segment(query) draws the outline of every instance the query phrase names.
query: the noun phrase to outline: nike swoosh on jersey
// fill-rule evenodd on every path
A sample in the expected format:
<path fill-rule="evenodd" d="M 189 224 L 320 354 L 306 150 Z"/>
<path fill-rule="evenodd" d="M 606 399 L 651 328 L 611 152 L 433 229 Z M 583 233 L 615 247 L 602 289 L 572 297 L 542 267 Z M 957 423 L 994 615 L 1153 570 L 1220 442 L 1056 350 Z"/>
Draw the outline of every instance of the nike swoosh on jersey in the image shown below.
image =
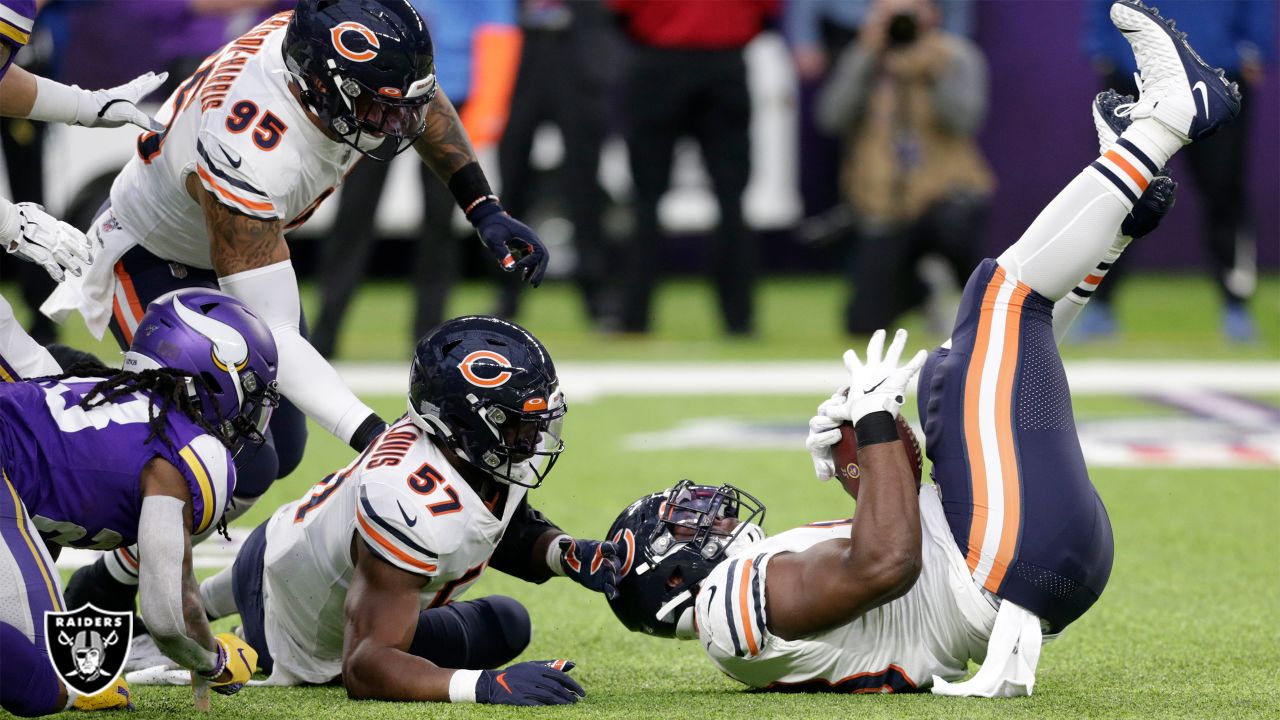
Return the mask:
<path fill-rule="evenodd" d="M 713 585 L 707 590 L 708 596 L 707 602 L 709 603 L 714 600 L 714 596 L 717 590 L 717 586 Z"/>
<path fill-rule="evenodd" d="M 1210 114 L 1207 88 L 1206 84 L 1203 80 L 1199 80 L 1196 84 L 1192 86 L 1193 91 L 1199 91 L 1200 93 L 1204 108 L 1206 119 L 1208 119 Z"/>
<path fill-rule="evenodd" d="M 402 515 L 407 526 L 412 527 L 416 525 L 417 521 L 417 517 L 415 516 L 411 519 L 397 500 L 396 503 L 398 508 Z"/>
<path fill-rule="evenodd" d="M 233 159 L 230 155 L 225 148 L 220 148 L 220 150 L 226 159 L 229 165 L 237 169 L 241 167 L 242 161 L 241 159 Z"/>

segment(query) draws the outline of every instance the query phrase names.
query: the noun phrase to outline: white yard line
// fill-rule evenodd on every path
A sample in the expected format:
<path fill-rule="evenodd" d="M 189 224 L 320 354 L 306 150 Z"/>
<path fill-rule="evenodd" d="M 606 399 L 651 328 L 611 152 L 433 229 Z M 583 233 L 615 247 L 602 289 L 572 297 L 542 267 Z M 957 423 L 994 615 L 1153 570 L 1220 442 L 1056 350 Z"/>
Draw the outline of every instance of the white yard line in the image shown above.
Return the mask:
<path fill-rule="evenodd" d="M 571 400 L 583 401 L 601 397 L 660 395 L 826 395 L 847 382 L 847 375 L 840 362 L 785 361 L 739 362 L 565 362 L 557 365 L 562 385 Z M 1073 395 L 1126 395 L 1195 389 L 1237 393 L 1280 393 L 1280 362 L 1167 362 L 1146 360 L 1116 361 L 1089 360 L 1068 363 L 1067 369 Z M 355 392 L 372 395 L 395 395 L 407 390 L 407 363 L 337 363 L 338 371 Z"/>

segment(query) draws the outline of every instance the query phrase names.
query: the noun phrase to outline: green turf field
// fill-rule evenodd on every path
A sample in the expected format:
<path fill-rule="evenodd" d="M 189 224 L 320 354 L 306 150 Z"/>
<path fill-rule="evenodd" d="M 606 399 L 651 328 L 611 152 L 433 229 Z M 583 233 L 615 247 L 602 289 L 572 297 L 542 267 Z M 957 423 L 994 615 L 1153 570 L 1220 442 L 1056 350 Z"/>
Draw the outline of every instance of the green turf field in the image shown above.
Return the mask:
<path fill-rule="evenodd" d="M 1280 717 L 1280 508 L 1280 472 L 1273 470 L 1099 469 L 1091 474 L 1108 507 L 1116 534 L 1116 563 L 1103 600 L 1042 653 L 1034 697 L 999 701 L 908 696 L 796 696 L 747 692 L 714 669 L 696 644 L 657 640 L 625 632 L 601 598 L 560 579 L 532 587 L 490 571 L 469 596 L 505 592 L 528 605 L 535 622 L 534 642 L 522 659 L 565 657 L 580 663 L 574 673 L 590 693 L 578 706 L 541 709 L 347 702 L 341 688 L 249 688 L 234 698 L 213 698 L 215 716 L 384 718 L 409 717 L 914 717 L 969 718 L 1043 717 Z M 708 482 L 730 481 L 752 491 L 768 505 L 767 531 L 777 532 L 803 522 L 838 517 L 853 509 L 838 487 L 815 482 L 804 449 L 721 452 L 630 450 L 624 441 L 630 433 L 668 429 L 689 417 L 726 416 L 802 424 L 820 397 L 689 397 L 652 396 L 570 401 L 566 453 L 546 484 L 532 495 L 534 503 L 571 533 L 599 536 L 626 502 L 685 477 Z M 557 359 L 834 359 L 851 341 L 838 332 L 842 292 L 833 281 L 781 280 L 764 287 L 760 337 L 739 343 L 719 340 L 710 290 L 690 281 L 671 284 L 661 297 L 656 337 L 646 340 L 600 336 L 585 331 L 575 295 L 556 284 L 532 294 L 522 321 L 543 338 Z M 1255 346 L 1230 346 L 1218 339 L 1213 288 L 1201 278 L 1134 277 L 1119 305 L 1125 340 L 1069 349 L 1069 356 L 1171 359 L 1280 360 L 1280 280 L 1265 279 L 1254 308 L 1263 337 Z M 408 300 L 402 286 L 375 286 L 361 296 L 343 342 L 343 354 L 348 359 L 408 360 Z M 299 471 L 277 485 L 239 525 L 249 527 L 263 520 L 276 505 L 295 499 L 323 475 L 351 459 L 348 448 L 314 428 L 306 459 Z M 191 714 L 189 689 L 137 687 L 138 709 L 150 718 Z M 1127 397 L 1090 397 L 1076 403 L 1077 419 L 1152 415 L 1164 411 Z M 491 301 L 489 291 L 468 285 L 458 296 L 458 312 L 485 311 Z M 401 397 L 369 398 L 388 417 L 401 412 Z M 938 340 L 921 332 L 912 339 L 923 345 Z"/>

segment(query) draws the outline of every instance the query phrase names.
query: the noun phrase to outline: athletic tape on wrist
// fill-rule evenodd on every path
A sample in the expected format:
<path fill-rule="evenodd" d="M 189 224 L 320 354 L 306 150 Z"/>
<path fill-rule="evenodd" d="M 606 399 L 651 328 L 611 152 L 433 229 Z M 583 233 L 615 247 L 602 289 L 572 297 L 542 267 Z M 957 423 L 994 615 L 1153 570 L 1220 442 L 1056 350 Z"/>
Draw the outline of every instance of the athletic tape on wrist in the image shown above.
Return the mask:
<path fill-rule="evenodd" d="M 878 444 L 899 440 L 896 417 L 887 411 L 878 411 L 866 415 L 856 423 L 855 428 L 859 449 Z"/>
<path fill-rule="evenodd" d="M 478 681 L 484 671 L 472 670 L 456 670 L 449 680 L 449 700 L 453 703 L 477 703 L 476 693 Z"/>
<path fill-rule="evenodd" d="M 563 555 L 560 546 L 561 539 L 573 539 L 567 534 L 561 534 L 552 540 L 546 554 L 546 563 L 548 567 L 555 575 L 564 576 L 565 572 L 561 559 Z"/>
<path fill-rule="evenodd" d="M 492 190 L 479 163 L 472 162 L 455 171 L 448 181 L 448 187 L 459 207 L 469 216 L 474 207 L 489 197 L 496 201 L 497 199 Z"/>

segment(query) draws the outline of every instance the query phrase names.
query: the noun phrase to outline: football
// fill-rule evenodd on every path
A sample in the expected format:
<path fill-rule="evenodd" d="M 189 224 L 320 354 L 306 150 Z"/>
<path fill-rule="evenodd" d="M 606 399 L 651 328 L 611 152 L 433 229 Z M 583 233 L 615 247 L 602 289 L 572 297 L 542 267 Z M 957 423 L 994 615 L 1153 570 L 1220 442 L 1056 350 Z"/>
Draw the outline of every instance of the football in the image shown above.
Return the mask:
<path fill-rule="evenodd" d="M 841 438 L 832 448 L 832 455 L 838 479 L 843 483 L 850 493 L 857 496 L 861 472 L 857 462 L 857 454 L 858 444 L 853 423 L 845 422 L 840 426 Z M 913 429 L 906 419 L 899 415 L 897 421 L 899 439 L 902 440 L 909 464 L 912 468 L 918 488 L 921 482 L 923 457 L 919 441 Z"/>

